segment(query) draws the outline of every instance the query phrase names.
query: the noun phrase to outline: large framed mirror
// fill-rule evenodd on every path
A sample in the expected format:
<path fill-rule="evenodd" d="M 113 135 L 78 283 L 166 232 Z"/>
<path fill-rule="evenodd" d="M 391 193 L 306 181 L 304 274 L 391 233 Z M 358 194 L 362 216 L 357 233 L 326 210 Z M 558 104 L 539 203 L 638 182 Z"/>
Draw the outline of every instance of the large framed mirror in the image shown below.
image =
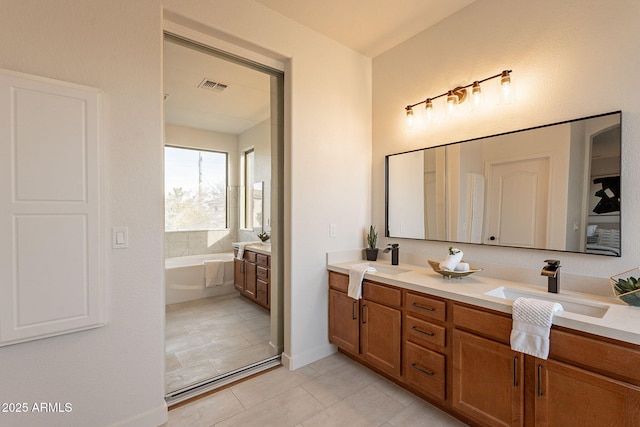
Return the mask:
<path fill-rule="evenodd" d="M 617 256 L 621 255 L 620 235 L 621 111 L 605 114 L 386 156 L 386 219 L 385 236 L 391 237 L 528 248 Z"/>

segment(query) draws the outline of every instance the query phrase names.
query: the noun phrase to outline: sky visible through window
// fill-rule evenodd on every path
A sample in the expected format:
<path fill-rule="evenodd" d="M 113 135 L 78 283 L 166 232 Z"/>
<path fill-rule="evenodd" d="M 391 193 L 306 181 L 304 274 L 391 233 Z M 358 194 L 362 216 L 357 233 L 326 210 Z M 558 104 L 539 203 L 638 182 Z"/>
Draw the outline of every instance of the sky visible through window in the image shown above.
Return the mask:
<path fill-rule="evenodd" d="M 192 230 L 209 230 L 226 228 L 227 224 L 226 217 L 227 154 L 223 153 L 173 147 L 165 147 L 165 231 Z"/>

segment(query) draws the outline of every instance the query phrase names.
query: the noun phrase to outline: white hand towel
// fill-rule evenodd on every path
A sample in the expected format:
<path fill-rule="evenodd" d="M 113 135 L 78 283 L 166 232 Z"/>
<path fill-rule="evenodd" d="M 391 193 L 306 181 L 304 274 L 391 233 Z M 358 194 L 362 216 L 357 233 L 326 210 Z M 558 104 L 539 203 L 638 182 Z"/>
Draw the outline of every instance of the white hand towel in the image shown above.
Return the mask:
<path fill-rule="evenodd" d="M 246 247 L 247 243 L 238 243 L 238 251 L 236 255 L 236 259 L 241 260 L 243 259 L 245 247 Z"/>
<path fill-rule="evenodd" d="M 348 296 L 354 299 L 362 299 L 362 283 L 364 276 L 366 272 L 376 272 L 376 268 L 372 267 L 367 263 L 363 263 L 361 264 L 355 264 L 350 267 L 349 276 Z"/>
<path fill-rule="evenodd" d="M 512 329 L 510 338 L 511 348 L 515 351 L 521 352 L 544 359 L 547 359 L 549 351 L 549 341 L 550 329 L 554 313 L 564 310 L 560 304 L 536 299 L 524 298 L 518 298 L 514 301 L 512 314 L 513 320 Z"/>
<path fill-rule="evenodd" d="M 444 261 L 440 262 L 439 266 L 441 270 L 455 271 L 455 267 L 459 264 L 463 256 L 463 252 L 458 249 L 454 248 L 450 251 L 454 252 L 453 254 L 449 254 Z"/>
<path fill-rule="evenodd" d="M 219 286 L 224 284 L 224 262 L 221 260 L 208 260 L 204 261 L 205 273 L 205 287 Z"/>
<path fill-rule="evenodd" d="M 455 271 L 459 271 L 463 272 L 468 271 L 470 270 L 470 266 L 469 264 L 464 262 L 459 262 L 455 267 Z"/>
<path fill-rule="evenodd" d="M 242 242 L 237 244 L 238 246 L 238 251 L 236 257 L 236 259 L 240 259 L 239 260 L 243 259 L 245 247 L 261 243 L 259 242 Z"/>

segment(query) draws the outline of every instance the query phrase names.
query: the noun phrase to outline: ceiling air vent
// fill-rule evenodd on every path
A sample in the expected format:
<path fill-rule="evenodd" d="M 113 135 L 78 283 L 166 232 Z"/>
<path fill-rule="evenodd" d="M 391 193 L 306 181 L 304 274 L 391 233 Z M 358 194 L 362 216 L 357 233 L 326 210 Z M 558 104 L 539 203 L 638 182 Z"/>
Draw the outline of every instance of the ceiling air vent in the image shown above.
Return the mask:
<path fill-rule="evenodd" d="M 221 92 L 225 90 L 228 86 L 228 85 L 222 83 L 216 82 L 210 79 L 205 78 L 198 86 L 200 88 L 218 92 Z"/>

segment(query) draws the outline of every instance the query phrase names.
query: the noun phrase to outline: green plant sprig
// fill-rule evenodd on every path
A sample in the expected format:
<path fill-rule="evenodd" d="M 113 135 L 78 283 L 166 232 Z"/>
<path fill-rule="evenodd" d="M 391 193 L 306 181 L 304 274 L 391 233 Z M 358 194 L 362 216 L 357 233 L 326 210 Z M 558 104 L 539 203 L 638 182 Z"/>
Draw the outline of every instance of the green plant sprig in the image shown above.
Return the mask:
<path fill-rule="evenodd" d="M 375 230 L 375 227 L 371 224 L 370 229 L 367 238 L 368 245 L 370 249 L 376 249 L 377 239 L 378 234 Z"/>
<path fill-rule="evenodd" d="M 634 277 L 630 277 L 626 279 L 619 279 L 614 281 L 614 285 L 616 292 L 620 295 L 631 292 L 640 289 L 640 281 Z"/>

